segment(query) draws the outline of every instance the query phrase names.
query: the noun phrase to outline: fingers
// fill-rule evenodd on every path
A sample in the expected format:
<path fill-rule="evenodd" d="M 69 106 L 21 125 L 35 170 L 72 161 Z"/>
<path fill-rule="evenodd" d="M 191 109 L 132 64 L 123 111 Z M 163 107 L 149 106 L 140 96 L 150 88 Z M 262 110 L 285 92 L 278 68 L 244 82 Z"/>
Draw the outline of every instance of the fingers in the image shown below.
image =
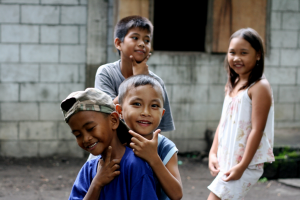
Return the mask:
<path fill-rule="evenodd" d="M 149 59 L 151 55 L 151 53 L 147 54 L 149 55 L 142 61 L 146 63 Z"/>
<path fill-rule="evenodd" d="M 107 152 L 105 160 L 105 165 L 108 165 L 110 163 L 111 157 L 112 148 L 113 147 L 109 146 Z"/>
<path fill-rule="evenodd" d="M 231 175 L 230 171 L 227 172 L 223 174 L 228 177 L 224 178 L 221 179 L 226 182 L 227 182 L 231 180 Z"/>
<path fill-rule="evenodd" d="M 153 139 L 151 140 L 158 140 L 158 135 L 161 131 L 162 130 L 158 129 L 153 133 Z"/>
<path fill-rule="evenodd" d="M 136 61 L 132 55 L 129 56 L 132 62 L 132 65 L 135 66 L 137 65 Z"/>
<path fill-rule="evenodd" d="M 144 138 L 145 140 L 145 138 L 132 130 L 129 130 L 129 132 L 133 137 L 139 139 L 137 140 L 143 141 Z"/>

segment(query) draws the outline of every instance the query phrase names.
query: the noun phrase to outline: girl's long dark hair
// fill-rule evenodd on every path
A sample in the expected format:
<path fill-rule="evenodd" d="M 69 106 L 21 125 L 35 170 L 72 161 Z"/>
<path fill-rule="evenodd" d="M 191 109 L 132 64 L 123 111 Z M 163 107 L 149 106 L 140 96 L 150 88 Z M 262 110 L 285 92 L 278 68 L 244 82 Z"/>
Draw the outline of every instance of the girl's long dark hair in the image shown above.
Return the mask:
<path fill-rule="evenodd" d="M 256 64 L 249 75 L 247 83 L 240 88 L 238 89 L 241 90 L 247 88 L 253 83 L 261 79 L 263 75 L 264 69 L 264 49 L 262 40 L 260 36 L 254 29 L 250 28 L 244 28 L 239 30 L 232 34 L 231 38 L 230 36 L 229 44 L 233 38 L 242 38 L 249 42 L 251 46 L 255 49 L 256 53 L 260 53 L 261 54 L 260 58 L 261 59 L 256 62 Z M 231 68 L 230 67 L 228 61 L 228 53 L 225 58 L 224 65 L 227 72 L 228 79 L 225 88 L 225 92 L 228 93 L 232 92 L 232 91 L 237 84 L 239 80 L 239 75 Z"/>

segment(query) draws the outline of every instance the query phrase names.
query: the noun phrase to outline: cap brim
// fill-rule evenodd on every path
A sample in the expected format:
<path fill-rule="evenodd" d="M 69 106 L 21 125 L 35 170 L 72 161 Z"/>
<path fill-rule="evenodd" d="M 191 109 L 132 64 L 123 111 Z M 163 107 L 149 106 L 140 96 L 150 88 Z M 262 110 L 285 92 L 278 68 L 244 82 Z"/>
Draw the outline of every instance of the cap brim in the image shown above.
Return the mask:
<path fill-rule="evenodd" d="M 119 139 L 122 144 L 126 143 L 127 145 L 128 147 L 131 141 L 132 136 L 129 132 L 130 129 L 128 127 L 122 120 L 123 119 L 118 120 L 120 121 L 119 125 L 117 129 L 117 135 Z"/>

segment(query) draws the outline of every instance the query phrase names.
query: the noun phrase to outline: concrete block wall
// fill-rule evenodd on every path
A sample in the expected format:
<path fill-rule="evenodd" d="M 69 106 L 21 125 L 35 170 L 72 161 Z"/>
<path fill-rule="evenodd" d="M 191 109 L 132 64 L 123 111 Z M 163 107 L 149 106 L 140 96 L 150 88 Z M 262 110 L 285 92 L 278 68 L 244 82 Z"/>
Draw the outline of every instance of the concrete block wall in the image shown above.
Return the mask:
<path fill-rule="evenodd" d="M 78 146 L 67 125 L 63 120 L 59 105 L 61 101 L 71 92 L 77 90 L 83 90 L 85 85 L 86 39 L 87 0 L 0 0 L 0 7 L 0 129 L 0 156 L 25 157 L 49 156 L 54 155 L 67 155 L 80 157 L 84 154 Z"/>

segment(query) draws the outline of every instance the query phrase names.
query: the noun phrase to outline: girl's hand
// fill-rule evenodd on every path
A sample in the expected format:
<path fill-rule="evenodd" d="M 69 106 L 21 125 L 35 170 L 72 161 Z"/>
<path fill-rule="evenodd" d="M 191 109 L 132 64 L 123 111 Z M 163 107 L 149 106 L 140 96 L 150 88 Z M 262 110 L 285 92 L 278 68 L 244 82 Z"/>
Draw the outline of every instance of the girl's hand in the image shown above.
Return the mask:
<path fill-rule="evenodd" d="M 226 178 L 222 178 L 223 180 L 223 181 L 227 182 L 231 180 L 239 180 L 243 174 L 245 170 L 245 168 L 244 168 L 240 165 L 239 164 L 233 167 L 228 171 L 225 173 L 223 174 L 227 176 Z"/>
<path fill-rule="evenodd" d="M 153 138 L 150 140 L 147 139 L 131 130 L 128 132 L 133 136 L 131 140 L 130 146 L 133 150 L 135 154 L 136 155 L 141 158 L 145 160 L 150 164 L 151 161 L 153 161 L 155 155 L 157 155 L 158 138 L 158 134 L 162 131 L 159 129 L 157 129 L 153 134 Z"/>
<path fill-rule="evenodd" d="M 210 156 L 209 154 L 209 168 L 210 172 L 213 177 L 217 176 L 218 172 L 219 174 L 220 169 L 217 157 L 215 154 L 211 154 Z"/>
<path fill-rule="evenodd" d="M 109 183 L 117 176 L 120 174 L 120 173 L 121 172 L 116 170 L 119 169 L 119 164 L 121 160 L 119 159 L 115 159 L 111 160 L 111 156 L 112 148 L 113 147 L 109 146 L 107 152 L 106 158 L 105 161 L 103 159 L 99 159 L 97 170 L 97 173 L 94 179 L 101 188 L 108 184 Z"/>
<path fill-rule="evenodd" d="M 133 75 L 143 74 L 148 75 L 149 73 L 147 62 L 151 55 L 151 53 L 149 53 L 149 54 L 142 62 L 138 63 L 136 61 L 132 55 L 130 55 L 130 58 L 132 62 Z"/>

